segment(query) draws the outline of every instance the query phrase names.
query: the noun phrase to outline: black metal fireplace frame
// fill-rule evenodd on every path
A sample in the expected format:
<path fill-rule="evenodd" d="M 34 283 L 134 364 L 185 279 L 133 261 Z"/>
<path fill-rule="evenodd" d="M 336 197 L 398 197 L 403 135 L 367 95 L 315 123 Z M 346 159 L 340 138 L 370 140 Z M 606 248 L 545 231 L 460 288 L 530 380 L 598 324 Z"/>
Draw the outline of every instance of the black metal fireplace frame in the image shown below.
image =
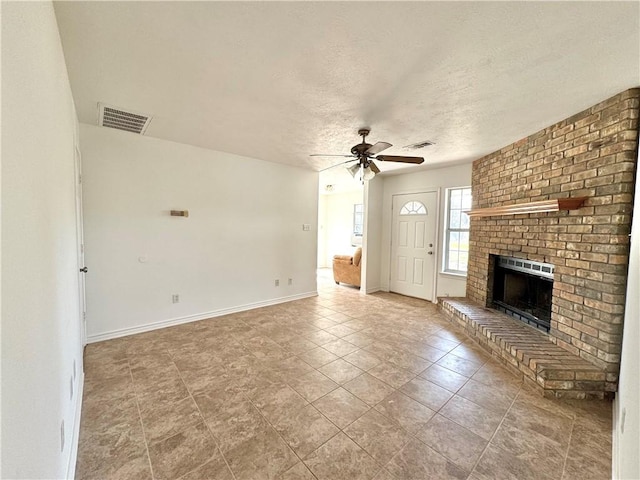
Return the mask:
<path fill-rule="evenodd" d="M 490 289 L 492 294 L 491 306 L 535 328 L 548 333 L 550 329 L 551 311 L 551 295 L 553 284 L 554 268 L 552 264 L 503 256 L 494 256 L 495 260 L 491 277 L 492 284 Z M 504 301 L 504 285 L 500 286 L 495 282 L 503 281 L 507 274 L 522 275 L 524 279 L 545 283 L 537 283 L 536 288 L 543 284 L 549 292 L 549 303 L 542 308 L 527 304 L 527 311 L 517 306 Z M 551 285 L 545 285 L 546 281 Z M 503 298 L 496 298 L 501 296 L 500 291 Z"/>

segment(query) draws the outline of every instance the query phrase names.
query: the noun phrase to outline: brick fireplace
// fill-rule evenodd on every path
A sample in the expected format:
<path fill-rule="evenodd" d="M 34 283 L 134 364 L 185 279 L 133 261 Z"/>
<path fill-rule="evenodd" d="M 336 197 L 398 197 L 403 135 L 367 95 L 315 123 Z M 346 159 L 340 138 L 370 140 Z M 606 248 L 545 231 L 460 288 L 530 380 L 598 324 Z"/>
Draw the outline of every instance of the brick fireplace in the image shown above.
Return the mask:
<path fill-rule="evenodd" d="M 554 212 L 491 216 L 471 219 L 470 254 L 465 304 L 483 307 L 492 306 L 494 256 L 505 256 L 552 264 L 555 269 L 548 341 L 574 357 L 603 372 L 606 390 L 615 391 L 620 358 L 634 181 L 638 151 L 638 117 L 640 101 L 640 89 L 630 89 L 474 162 L 472 176 L 473 210 L 568 197 L 588 197 L 581 208 Z M 570 388 L 577 389 L 577 377 L 566 371 L 564 379 L 574 381 Z"/>

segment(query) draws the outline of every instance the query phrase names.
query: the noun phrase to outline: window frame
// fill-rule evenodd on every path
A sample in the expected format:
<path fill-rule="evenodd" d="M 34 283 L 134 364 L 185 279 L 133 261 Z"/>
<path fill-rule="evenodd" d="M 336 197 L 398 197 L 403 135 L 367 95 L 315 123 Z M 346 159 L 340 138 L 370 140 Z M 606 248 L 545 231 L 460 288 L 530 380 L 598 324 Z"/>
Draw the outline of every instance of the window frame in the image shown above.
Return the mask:
<path fill-rule="evenodd" d="M 442 268 L 441 273 L 458 276 L 466 277 L 468 272 L 468 262 L 467 265 L 467 270 L 457 270 L 449 268 L 450 246 L 452 233 L 465 233 L 469 234 L 471 228 L 452 228 L 450 224 L 452 210 L 451 196 L 454 191 L 462 191 L 462 197 L 464 197 L 464 191 L 467 190 L 471 193 L 471 186 L 462 186 L 460 187 L 456 187 L 446 188 L 445 210 L 444 237 L 443 243 L 444 247 L 442 259 Z M 454 210 L 461 210 L 471 209 L 471 205 L 467 206 L 461 205 L 461 207 Z M 465 250 L 456 250 L 459 252 Z"/>
<path fill-rule="evenodd" d="M 428 215 L 428 211 L 426 207 L 422 202 L 418 201 L 407 201 L 400 209 L 399 216 L 421 215 Z M 407 205 L 411 204 L 411 208 L 415 208 L 416 204 L 420 206 L 415 210 L 409 210 Z M 406 213 L 403 213 L 403 211 L 406 207 Z M 421 212 L 420 209 L 424 210 L 424 212 Z"/>

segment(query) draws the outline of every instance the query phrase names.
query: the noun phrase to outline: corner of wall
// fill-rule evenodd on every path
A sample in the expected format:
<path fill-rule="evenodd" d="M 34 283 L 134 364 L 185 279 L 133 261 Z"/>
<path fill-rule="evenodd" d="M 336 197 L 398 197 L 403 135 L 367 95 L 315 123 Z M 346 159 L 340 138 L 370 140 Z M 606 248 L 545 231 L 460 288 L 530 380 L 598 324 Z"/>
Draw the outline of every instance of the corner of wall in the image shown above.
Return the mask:
<path fill-rule="evenodd" d="M 632 224 L 627 287 L 618 390 L 613 403 L 612 462 L 612 474 L 614 479 L 635 479 L 640 478 L 640 457 L 638 453 L 640 446 L 640 376 L 640 298 L 637 293 L 640 289 L 640 175 L 636 175 L 634 210 Z"/>
<path fill-rule="evenodd" d="M 365 215 L 363 241 L 362 287 L 361 292 L 370 293 L 380 290 L 381 252 L 382 245 L 381 241 L 382 229 L 382 216 L 383 193 L 384 189 L 383 180 L 379 177 L 375 177 L 365 183 L 364 196 Z"/>

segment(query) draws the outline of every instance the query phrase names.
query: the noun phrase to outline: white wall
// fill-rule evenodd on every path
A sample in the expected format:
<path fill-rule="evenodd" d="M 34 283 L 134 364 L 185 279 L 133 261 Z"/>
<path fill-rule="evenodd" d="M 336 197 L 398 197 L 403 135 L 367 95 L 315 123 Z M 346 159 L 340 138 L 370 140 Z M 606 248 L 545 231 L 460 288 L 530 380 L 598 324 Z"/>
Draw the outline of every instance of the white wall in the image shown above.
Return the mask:
<path fill-rule="evenodd" d="M 75 436 L 80 404 L 82 377 L 75 206 L 74 142 L 76 119 L 54 11 L 51 3 L 2 2 L 2 321 L 2 447 L 1 478 L 63 478 L 74 473 L 77 442 Z M 61 423 L 64 419 L 65 446 L 61 451 Z M 70 394 L 74 361 L 77 374 Z"/>
<path fill-rule="evenodd" d="M 381 266 L 380 262 L 382 251 L 382 246 L 383 216 L 382 212 L 383 206 L 384 182 L 382 178 L 378 176 L 365 183 L 364 197 L 365 195 L 365 214 L 363 246 L 362 283 L 361 293 L 371 293 L 380 290 L 380 286 Z"/>
<path fill-rule="evenodd" d="M 87 325 L 89 342 L 164 326 L 316 294 L 317 228 L 317 173 L 310 171 L 81 123 L 81 144 L 83 159 L 86 264 L 90 270 L 87 276 Z M 189 218 L 170 217 L 170 209 L 189 209 Z M 180 294 L 180 303 L 172 304 L 172 294 Z M 310 224 L 310 231 L 303 231 L 303 224 Z M 280 279 L 280 287 L 274 286 L 274 279 Z"/>
<path fill-rule="evenodd" d="M 629 265 L 620 373 L 618 391 L 614 403 L 613 434 L 613 477 L 617 479 L 640 479 L 640 471 L 640 334 L 640 272 L 640 175 L 636 175 L 636 181 L 630 257 Z M 624 426 L 622 421 L 624 415 Z"/>
<path fill-rule="evenodd" d="M 347 255 L 353 253 L 355 248 L 352 241 L 354 204 L 363 204 L 364 200 L 363 190 L 320 195 L 320 207 L 319 228 L 321 233 L 318 239 L 318 250 L 324 254 L 318 258 L 318 267 L 331 267 L 333 255 Z"/>
<path fill-rule="evenodd" d="M 438 273 L 436 281 L 436 287 L 437 296 L 465 296 L 466 278 L 442 273 L 443 237 L 443 224 L 446 188 L 471 186 L 471 164 L 459 165 L 399 175 L 384 177 L 384 189 L 382 209 L 382 227 L 380 267 L 380 285 L 382 290 L 389 291 L 389 277 L 391 226 L 392 218 L 391 214 L 392 198 L 393 194 L 401 194 L 435 190 L 440 189 L 438 230 L 437 235 L 438 255 L 437 259 Z"/>

